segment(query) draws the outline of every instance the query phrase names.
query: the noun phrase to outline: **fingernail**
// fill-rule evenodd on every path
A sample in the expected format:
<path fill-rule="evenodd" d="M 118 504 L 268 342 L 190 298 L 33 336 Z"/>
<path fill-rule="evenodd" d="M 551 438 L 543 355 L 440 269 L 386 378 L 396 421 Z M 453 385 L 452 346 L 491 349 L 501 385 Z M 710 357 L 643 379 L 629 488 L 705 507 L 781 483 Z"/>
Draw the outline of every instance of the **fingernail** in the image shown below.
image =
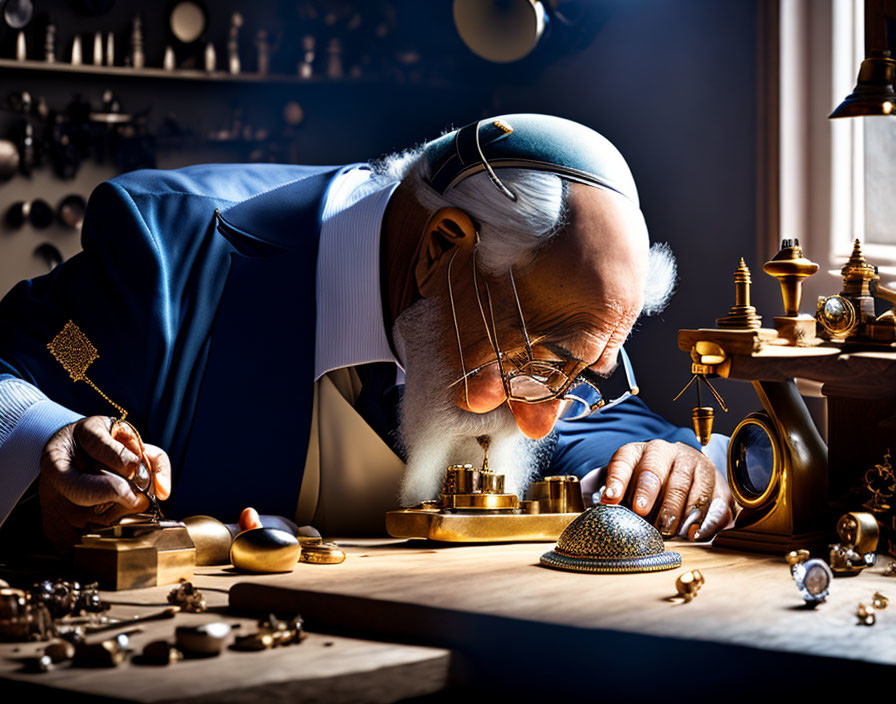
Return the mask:
<path fill-rule="evenodd" d="M 691 525 L 687 531 L 687 536 L 689 541 L 694 541 L 699 534 L 699 527 L 696 525 Z"/>
<path fill-rule="evenodd" d="M 689 531 L 700 517 L 700 510 L 695 508 L 689 513 L 687 517 L 682 523 L 677 534 L 680 536 L 684 536 L 689 535 Z"/>
<path fill-rule="evenodd" d="M 662 514 L 660 518 L 660 530 L 663 537 L 671 537 L 673 534 L 673 528 L 676 517 L 673 513 L 668 512 Z"/>
<path fill-rule="evenodd" d="M 639 495 L 635 501 L 635 506 L 639 509 L 644 509 L 647 505 L 647 500 L 645 496 Z"/>
<path fill-rule="evenodd" d="M 604 494 L 606 498 L 614 499 L 621 495 L 621 488 L 618 482 L 613 481 L 609 483 Z"/>
<path fill-rule="evenodd" d="M 699 539 L 700 538 L 700 534 L 699 530 L 694 532 L 693 539 L 695 541 Z"/>

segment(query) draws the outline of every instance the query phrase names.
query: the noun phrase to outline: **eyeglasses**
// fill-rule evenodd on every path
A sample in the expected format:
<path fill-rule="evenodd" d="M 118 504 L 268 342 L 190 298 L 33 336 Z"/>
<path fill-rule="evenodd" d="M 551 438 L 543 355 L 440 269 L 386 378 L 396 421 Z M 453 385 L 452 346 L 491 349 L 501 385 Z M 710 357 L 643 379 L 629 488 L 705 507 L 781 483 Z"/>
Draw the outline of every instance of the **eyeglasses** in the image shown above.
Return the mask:
<path fill-rule="evenodd" d="M 506 397 L 510 401 L 531 404 L 540 403 L 560 398 L 568 405 L 559 415 L 566 420 L 577 420 L 613 406 L 638 393 L 633 367 L 623 347 L 618 352 L 625 371 L 628 390 L 616 399 L 608 400 L 603 397 L 597 382 L 602 378 L 588 368 L 589 363 L 571 357 L 564 349 L 543 342 L 543 338 L 529 338 L 511 266 L 509 276 L 517 314 L 525 349 L 512 353 L 503 352 L 500 348 L 494 316 L 494 309 L 488 283 L 484 282 L 491 328 L 481 299 L 474 249 L 473 262 L 473 281 L 477 302 L 489 342 L 495 353 L 495 359 L 468 372 L 465 365 L 452 288 L 451 271 L 456 252 L 449 261 L 447 274 L 449 298 L 463 376 L 450 384 L 449 389 L 463 382 L 466 402 L 469 407 L 468 378 L 497 363 Z M 559 356 L 568 357 L 563 361 L 535 359 L 531 345 L 540 343 Z"/>

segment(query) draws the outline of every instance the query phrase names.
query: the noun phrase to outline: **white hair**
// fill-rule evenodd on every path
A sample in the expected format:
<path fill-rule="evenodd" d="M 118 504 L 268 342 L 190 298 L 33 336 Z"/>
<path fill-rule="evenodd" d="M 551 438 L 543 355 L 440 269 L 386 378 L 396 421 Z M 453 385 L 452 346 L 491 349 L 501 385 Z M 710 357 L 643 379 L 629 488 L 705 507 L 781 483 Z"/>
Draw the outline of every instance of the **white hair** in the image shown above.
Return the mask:
<path fill-rule="evenodd" d="M 496 188 L 484 171 L 463 180 L 442 196 L 429 185 L 429 165 L 424 157 L 424 145 L 388 156 L 372 164 L 378 178 L 387 183 L 409 180 L 418 201 L 431 212 L 446 207 L 458 208 L 471 216 L 479 225 L 480 241 L 477 251 L 479 262 L 484 270 L 493 274 L 504 274 L 511 266 L 523 268 L 532 261 L 537 253 L 564 225 L 566 216 L 567 182 L 555 174 L 528 169 L 512 168 L 498 168 L 500 180 L 519 197 L 513 202 Z M 674 291 L 677 278 L 677 269 L 673 253 L 667 243 L 655 243 L 650 248 L 642 314 L 649 315 L 658 313 L 666 306 Z"/>

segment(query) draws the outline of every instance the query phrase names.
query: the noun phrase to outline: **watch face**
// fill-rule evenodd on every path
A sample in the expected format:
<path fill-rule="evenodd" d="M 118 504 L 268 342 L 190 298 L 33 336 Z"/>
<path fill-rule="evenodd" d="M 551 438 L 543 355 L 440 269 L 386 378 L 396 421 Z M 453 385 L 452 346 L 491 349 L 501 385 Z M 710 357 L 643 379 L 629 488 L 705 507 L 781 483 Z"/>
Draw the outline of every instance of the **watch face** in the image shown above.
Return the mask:
<path fill-rule="evenodd" d="M 757 423 L 747 423 L 740 427 L 730 441 L 729 455 L 731 466 L 731 476 L 736 486 L 738 493 L 749 499 L 757 499 L 769 490 L 774 473 L 775 454 L 773 445 L 774 440 L 763 426 Z"/>
<path fill-rule="evenodd" d="M 816 317 L 819 323 L 833 336 L 845 336 L 851 331 L 855 324 L 856 318 L 854 306 L 850 301 L 839 295 L 820 298 Z"/>

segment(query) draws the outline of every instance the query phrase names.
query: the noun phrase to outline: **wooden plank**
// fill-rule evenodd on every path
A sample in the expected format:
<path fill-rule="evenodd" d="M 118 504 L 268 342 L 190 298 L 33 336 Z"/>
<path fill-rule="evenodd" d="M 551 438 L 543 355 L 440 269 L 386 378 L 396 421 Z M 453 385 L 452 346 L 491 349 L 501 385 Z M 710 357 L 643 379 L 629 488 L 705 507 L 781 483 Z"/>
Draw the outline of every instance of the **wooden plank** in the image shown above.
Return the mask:
<path fill-rule="evenodd" d="M 856 627 L 855 610 L 858 601 L 868 601 L 877 589 L 894 595 L 895 580 L 882 575 L 882 566 L 866 570 L 860 577 L 835 580 L 830 601 L 813 611 L 806 611 L 782 557 L 748 555 L 687 544 L 669 543 L 683 558 L 683 569 L 700 568 L 707 580 L 698 598 L 687 605 L 673 602 L 675 576 L 683 570 L 636 575 L 597 575 L 562 572 L 540 567 L 538 561 L 546 546 L 529 544 L 454 547 L 422 552 L 411 545 L 348 548 L 350 559 L 335 569 L 300 565 L 294 573 L 237 583 L 231 591 L 231 604 L 240 609 L 300 608 L 316 627 L 358 631 L 467 649 L 472 657 L 480 653 L 475 642 L 484 633 L 504 633 L 500 647 L 514 652 L 513 633 L 538 634 L 540 658 L 558 647 L 568 659 L 570 637 L 585 648 L 621 657 L 614 644 L 632 642 L 631 636 L 641 636 L 638 647 L 662 650 L 686 647 L 688 653 L 728 651 L 755 658 L 760 650 L 770 657 L 763 662 L 780 661 L 785 653 L 797 661 L 814 662 L 817 671 L 835 662 L 846 668 L 862 663 L 896 666 L 896 613 L 882 612 L 880 628 Z M 632 660 L 623 658 L 615 665 L 632 668 Z"/>
<path fill-rule="evenodd" d="M 22 672 L 21 658 L 41 652 L 44 644 L 30 643 L 22 644 L 0 643 L 0 689 L 3 701 L 23 701 L 26 696 L 61 696 L 67 702 L 104 700 L 141 703 L 178 702 L 226 704 L 230 702 L 276 701 L 329 702 L 390 702 L 440 691 L 446 687 L 451 657 L 448 650 L 410 645 L 399 645 L 311 633 L 302 644 L 267 651 L 250 653 L 225 650 L 218 658 L 190 659 L 166 667 L 128 663 L 113 669 L 88 669 L 65 667 L 39 675 Z M 132 646 L 138 654 L 146 643 L 160 639 L 174 640 L 175 626 L 221 620 L 239 626 L 238 632 L 250 633 L 256 624 L 253 618 L 231 616 L 227 611 L 227 588 L 239 577 L 231 570 L 223 571 L 217 568 L 200 568 L 194 583 L 202 587 L 211 608 L 204 614 L 178 614 L 174 620 L 142 624 L 143 632 L 131 637 Z M 171 586 L 126 592 L 106 592 L 103 597 L 117 604 L 109 613 L 120 618 L 160 609 Z"/>

